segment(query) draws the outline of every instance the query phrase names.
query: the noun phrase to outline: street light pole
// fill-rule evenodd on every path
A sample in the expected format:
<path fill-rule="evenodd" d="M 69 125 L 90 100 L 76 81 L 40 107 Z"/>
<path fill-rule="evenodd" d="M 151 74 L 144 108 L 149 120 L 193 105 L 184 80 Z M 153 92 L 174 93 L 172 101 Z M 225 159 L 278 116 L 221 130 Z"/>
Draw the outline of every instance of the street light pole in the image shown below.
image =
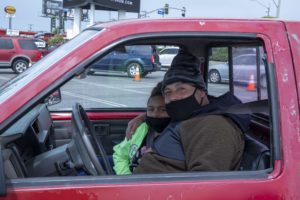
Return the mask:
<path fill-rule="evenodd" d="M 267 7 L 267 16 L 270 17 L 270 7 L 271 6 Z"/>
<path fill-rule="evenodd" d="M 278 0 L 278 4 L 277 8 L 276 17 L 279 18 L 280 14 L 281 0 Z"/>
<path fill-rule="evenodd" d="M 272 0 L 274 4 L 276 7 L 276 18 L 279 18 L 280 12 L 281 0 L 278 0 L 277 4 L 275 1 L 276 0 Z"/>
<path fill-rule="evenodd" d="M 274 3 L 274 4 L 276 8 L 276 18 L 279 18 L 280 12 L 281 0 L 277 0 L 279 1 L 277 2 L 274 0 L 271 1 Z M 267 9 L 268 16 L 271 16 L 269 15 L 270 11 L 270 5 L 268 6 L 265 5 L 260 2 L 261 1 L 255 0 L 251 0 L 249 1 L 254 1 L 261 5 L 262 6 Z"/>
<path fill-rule="evenodd" d="M 6 14 L 7 19 L 8 17 L 9 29 L 12 29 L 12 18 L 15 16 L 12 14 Z"/>
<path fill-rule="evenodd" d="M 33 24 L 28 24 L 29 26 L 29 31 L 32 31 L 32 28 Z"/>
<path fill-rule="evenodd" d="M 270 6 L 271 5 L 267 6 L 259 1 L 257 0 L 251 0 L 249 1 L 254 1 L 261 5 L 263 7 L 267 9 L 267 16 L 270 17 Z"/>
<path fill-rule="evenodd" d="M 12 16 L 7 17 L 9 18 L 9 29 L 12 29 Z"/>

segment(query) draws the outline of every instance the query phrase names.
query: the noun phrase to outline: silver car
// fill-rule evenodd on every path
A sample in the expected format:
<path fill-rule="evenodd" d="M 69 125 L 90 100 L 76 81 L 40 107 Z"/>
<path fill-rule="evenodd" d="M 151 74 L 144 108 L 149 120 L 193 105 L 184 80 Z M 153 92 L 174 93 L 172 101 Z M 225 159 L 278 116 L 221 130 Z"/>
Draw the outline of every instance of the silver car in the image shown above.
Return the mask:
<path fill-rule="evenodd" d="M 254 81 L 256 82 L 257 73 L 256 68 L 257 67 L 256 62 L 257 57 L 256 54 L 244 54 L 242 55 L 236 56 L 233 60 L 233 81 L 236 83 L 246 84 L 250 81 L 251 76 L 254 77 Z M 228 82 L 229 80 L 229 67 L 228 62 L 224 62 L 226 63 L 216 64 L 212 64 L 210 63 L 209 67 L 208 78 L 209 82 L 214 83 Z M 264 64 L 263 59 L 260 59 L 260 79 L 262 86 L 265 85 L 266 81 L 266 77 Z"/>

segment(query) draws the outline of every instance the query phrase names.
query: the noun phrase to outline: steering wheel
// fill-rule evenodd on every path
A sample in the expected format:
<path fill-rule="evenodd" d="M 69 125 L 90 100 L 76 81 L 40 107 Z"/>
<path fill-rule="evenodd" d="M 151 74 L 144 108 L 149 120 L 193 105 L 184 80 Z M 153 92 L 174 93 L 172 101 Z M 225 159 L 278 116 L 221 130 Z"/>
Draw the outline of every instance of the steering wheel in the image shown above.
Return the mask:
<path fill-rule="evenodd" d="M 80 149 L 79 154 L 81 154 L 81 158 L 85 167 L 87 172 L 92 175 L 98 175 L 113 174 L 113 171 L 102 143 L 97 140 L 96 136 L 96 132 L 85 111 L 79 103 L 75 103 L 72 109 L 72 124 L 75 131 L 75 136 L 74 134 L 76 145 Z M 103 160 L 105 166 L 106 172 L 100 163 L 96 154 L 95 149 L 100 155 Z M 89 134 L 94 143 L 94 148 L 90 140 Z"/>

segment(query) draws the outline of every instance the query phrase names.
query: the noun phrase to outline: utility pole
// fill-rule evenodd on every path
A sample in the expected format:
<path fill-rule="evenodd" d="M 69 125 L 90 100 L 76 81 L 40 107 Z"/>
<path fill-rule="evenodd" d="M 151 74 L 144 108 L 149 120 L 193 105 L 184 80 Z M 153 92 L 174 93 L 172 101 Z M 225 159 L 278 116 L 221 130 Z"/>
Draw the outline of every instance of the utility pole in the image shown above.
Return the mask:
<path fill-rule="evenodd" d="M 279 18 L 280 13 L 281 1 L 282 0 L 278 0 L 277 4 L 275 1 L 276 0 L 272 0 L 276 8 L 276 18 Z"/>
<path fill-rule="evenodd" d="M 267 17 L 270 17 L 270 6 L 271 5 L 267 6 L 259 1 L 260 0 L 251 0 L 249 1 L 254 1 L 259 4 L 263 7 L 267 9 L 266 13 L 267 11 Z"/>
<path fill-rule="evenodd" d="M 56 30 L 56 18 L 55 17 L 51 17 L 50 30 L 52 33 Z"/>
<path fill-rule="evenodd" d="M 9 22 L 9 29 L 12 29 L 12 15 L 10 15 L 8 16 Z"/>
<path fill-rule="evenodd" d="M 278 2 L 277 2 L 274 0 L 272 0 L 272 1 L 276 8 L 276 18 L 279 18 L 280 13 L 281 1 L 282 0 L 278 0 Z M 262 6 L 267 9 L 267 13 L 268 15 L 266 16 L 270 16 L 270 6 L 271 5 L 267 6 L 259 1 L 257 0 L 251 0 L 249 1 L 254 1 L 261 5 Z"/>
<path fill-rule="evenodd" d="M 65 11 L 61 10 L 59 12 L 59 18 L 58 16 L 59 22 L 59 32 L 61 35 L 64 31 L 64 12 Z"/>
<path fill-rule="evenodd" d="M 29 26 L 29 31 L 32 31 L 32 28 L 33 24 L 28 24 Z"/>

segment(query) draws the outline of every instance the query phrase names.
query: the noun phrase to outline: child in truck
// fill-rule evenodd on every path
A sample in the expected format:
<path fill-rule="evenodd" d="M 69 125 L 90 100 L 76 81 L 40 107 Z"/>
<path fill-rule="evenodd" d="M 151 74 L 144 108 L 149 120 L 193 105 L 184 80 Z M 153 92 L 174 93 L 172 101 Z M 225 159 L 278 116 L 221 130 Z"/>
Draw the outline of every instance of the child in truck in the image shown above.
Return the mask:
<path fill-rule="evenodd" d="M 117 175 L 131 174 L 133 170 L 138 164 L 139 160 L 144 154 L 146 152 L 150 150 L 154 139 L 160 134 L 169 123 L 170 119 L 166 111 L 164 100 L 161 90 L 162 85 L 160 81 L 153 89 L 147 103 L 147 107 L 146 116 L 145 122 L 140 125 L 136 130 L 131 139 L 126 138 L 119 144 L 114 146 L 114 152 L 113 157 L 114 165 L 114 169 Z"/>

